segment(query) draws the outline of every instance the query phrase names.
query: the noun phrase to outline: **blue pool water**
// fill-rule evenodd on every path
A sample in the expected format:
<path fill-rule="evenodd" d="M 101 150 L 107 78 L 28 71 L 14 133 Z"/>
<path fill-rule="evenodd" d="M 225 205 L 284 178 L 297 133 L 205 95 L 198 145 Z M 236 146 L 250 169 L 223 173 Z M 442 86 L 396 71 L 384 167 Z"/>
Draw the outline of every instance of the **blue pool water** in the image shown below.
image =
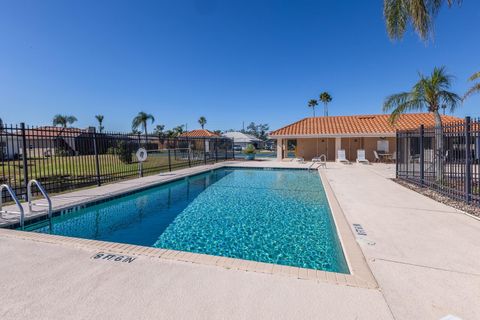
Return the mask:
<path fill-rule="evenodd" d="M 53 218 L 51 229 L 44 224 L 30 225 L 29 230 L 60 235 L 125 243 L 216 255 L 292 266 L 347 273 L 348 269 L 336 231 L 324 190 L 318 173 L 301 170 L 223 169 L 213 171 L 166 184 L 88 207 Z"/>

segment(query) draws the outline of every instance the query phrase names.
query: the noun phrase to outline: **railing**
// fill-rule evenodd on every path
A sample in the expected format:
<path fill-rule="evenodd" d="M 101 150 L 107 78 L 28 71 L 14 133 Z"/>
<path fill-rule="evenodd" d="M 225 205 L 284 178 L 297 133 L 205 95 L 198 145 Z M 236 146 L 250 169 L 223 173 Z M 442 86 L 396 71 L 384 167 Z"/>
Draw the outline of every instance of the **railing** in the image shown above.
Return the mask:
<path fill-rule="evenodd" d="M 7 193 L 15 203 L 19 211 L 9 211 L 3 210 L 3 204 L 2 197 L 0 197 L 0 216 L 5 213 L 10 213 L 19 214 L 20 225 L 23 230 L 24 226 L 24 210 L 15 193 L 10 186 L 6 184 L 2 184 L 1 186 L 0 184 L 0 194 L 6 189 Z"/>
<path fill-rule="evenodd" d="M 135 152 L 141 147 L 148 151 L 148 158 L 142 165 L 142 175 L 147 175 L 233 159 L 233 140 L 224 137 L 202 138 L 180 137 L 174 138 L 166 137 L 162 134 L 134 134 L 114 132 L 97 132 L 94 127 L 85 130 L 70 128 L 48 127 L 31 127 L 21 124 L 14 126 L 3 126 L 0 130 L 0 184 L 9 184 L 20 199 L 28 200 L 27 185 L 29 180 L 34 179 L 40 182 L 48 193 L 54 193 L 126 179 L 138 177 L 139 167 Z M 12 200 L 5 192 L 0 195 L 5 202 Z"/>
<path fill-rule="evenodd" d="M 397 178 L 413 183 L 419 186 L 431 189 L 453 199 L 475 205 L 480 205 L 480 121 L 467 118 L 463 121 L 444 124 L 440 130 L 433 127 L 420 126 L 417 130 L 397 131 L 397 163 L 396 172 Z"/>
<path fill-rule="evenodd" d="M 50 198 L 48 194 L 41 184 L 36 180 L 33 179 L 28 182 L 27 187 L 27 194 L 29 211 L 30 213 L 34 212 L 33 208 L 34 206 L 38 206 L 47 207 L 47 211 L 48 217 L 50 220 L 52 217 L 52 203 Z M 33 201 L 32 190 L 32 185 L 36 185 L 39 191 L 48 203 L 46 205 L 42 204 L 34 203 Z"/>

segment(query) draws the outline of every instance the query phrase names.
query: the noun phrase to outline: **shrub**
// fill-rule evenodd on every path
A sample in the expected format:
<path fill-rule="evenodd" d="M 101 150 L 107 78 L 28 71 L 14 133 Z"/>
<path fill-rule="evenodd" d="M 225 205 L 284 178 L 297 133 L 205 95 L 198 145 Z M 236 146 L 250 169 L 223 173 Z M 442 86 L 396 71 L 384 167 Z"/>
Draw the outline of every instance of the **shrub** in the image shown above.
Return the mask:
<path fill-rule="evenodd" d="M 116 150 L 120 161 L 128 164 L 132 163 L 132 152 L 133 152 L 131 144 L 125 141 L 120 141 Z"/>
<path fill-rule="evenodd" d="M 244 150 L 244 153 L 247 154 L 254 154 L 256 153 L 256 149 L 255 148 L 252 144 L 248 144 Z"/>

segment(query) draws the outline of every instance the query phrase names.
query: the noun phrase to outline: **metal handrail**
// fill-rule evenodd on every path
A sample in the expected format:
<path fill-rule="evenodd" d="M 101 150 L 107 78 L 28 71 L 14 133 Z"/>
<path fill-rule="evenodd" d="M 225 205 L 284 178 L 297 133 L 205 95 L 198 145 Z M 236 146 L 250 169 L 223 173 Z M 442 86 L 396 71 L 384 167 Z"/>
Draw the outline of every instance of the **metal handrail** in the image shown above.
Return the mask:
<path fill-rule="evenodd" d="M 34 205 L 37 206 L 44 206 L 46 205 L 32 203 L 32 192 L 31 188 L 33 184 L 36 184 L 40 192 L 44 197 L 47 201 L 48 211 L 48 218 L 51 219 L 52 215 L 52 203 L 50 198 L 48 194 L 41 184 L 41 183 L 34 179 L 33 179 L 28 182 L 27 187 L 27 192 L 29 211 L 30 213 L 34 212 L 32 208 Z"/>
<path fill-rule="evenodd" d="M 326 156 L 327 155 L 323 154 L 316 158 L 320 160 L 318 161 L 313 161 L 311 165 L 309 166 L 308 170 L 310 170 L 312 169 L 314 165 L 318 163 L 318 165 L 315 169 L 322 167 L 326 168 Z"/>
<path fill-rule="evenodd" d="M 3 191 L 3 189 L 6 189 L 9 194 L 16 204 L 19 209 L 19 211 L 18 212 L 12 211 L 9 212 L 13 213 L 19 213 L 20 215 L 20 225 L 23 230 L 24 226 L 24 211 L 23 207 L 20 203 L 15 193 L 12 188 L 8 185 L 7 184 L 3 184 L 1 185 L 0 186 L 0 215 L 3 213 L 7 213 L 7 211 L 2 210 L 2 205 L 3 205 L 2 201 L 2 197 L 1 195 Z"/>

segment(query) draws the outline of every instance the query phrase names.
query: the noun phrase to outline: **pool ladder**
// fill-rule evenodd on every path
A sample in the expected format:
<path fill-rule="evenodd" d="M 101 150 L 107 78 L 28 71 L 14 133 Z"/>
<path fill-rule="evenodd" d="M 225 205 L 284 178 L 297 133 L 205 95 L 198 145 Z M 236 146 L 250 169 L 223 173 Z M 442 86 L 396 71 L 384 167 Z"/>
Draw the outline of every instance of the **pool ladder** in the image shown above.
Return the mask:
<path fill-rule="evenodd" d="M 326 168 L 326 156 L 327 155 L 323 154 L 321 156 L 315 159 L 317 161 L 313 161 L 311 165 L 308 168 L 309 172 L 312 169 L 319 169 L 321 167 Z M 314 168 L 313 168 L 315 164 L 318 164 L 318 166 Z"/>
<path fill-rule="evenodd" d="M 50 198 L 48 194 L 41 184 L 37 180 L 33 179 L 28 182 L 27 187 L 27 196 L 28 200 L 29 212 L 31 213 L 36 212 L 33 210 L 33 206 L 42 207 L 47 207 L 48 218 L 51 222 L 52 214 L 52 203 Z M 43 196 L 47 202 L 47 204 L 37 204 L 32 202 L 32 185 L 35 184 L 40 192 Z"/>
<path fill-rule="evenodd" d="M 23 230 L 24 226 L 24 211 L 23 207 L 20 203 L 15 193 L 12 188 L 8 185 L 7 184 L 3 184 L 1 185 L 0 186 L 0 216 L 5 213 L 12 213 L 19 214 L 20 216 L 20 226 Z M 8 193 L 18 207 L 19 211 L 11 211 L 3 210 L 2 208 L 3 204 L 2 199 L 2 193 L 4 189 L 6 189 Z"/>
<path fill-rule="evenodd" d="M 36 180 L 33 179 L 28 182 L 27 187 L 27 193 L 29 213 L 35 212 L 33 209 L 34 206 L 43 207 L 47 207 L 48 218 L 51 223 L 52 215 L 52 203 L 50 198 L 48 194 L 41 184 Z M 24 209 L 17 197 L 16 194 L 10 186 L 6 184 L 2 184 L 0 187 L 0 216 L 5 213 L 11 213 L 20 215 L 20 225 L 21 229 L 24 229 L 24 224 L 25 216 Z M 15 203 L 18 208 L 18 211 L 10 211 L 2 210 L 3 203 L 2 200 L 2 193 L 5 188 L 8 193 Z M 47 202 L 47 204 L 37 204 L 32 202 L 32 186 L 35 184 Z"/>

